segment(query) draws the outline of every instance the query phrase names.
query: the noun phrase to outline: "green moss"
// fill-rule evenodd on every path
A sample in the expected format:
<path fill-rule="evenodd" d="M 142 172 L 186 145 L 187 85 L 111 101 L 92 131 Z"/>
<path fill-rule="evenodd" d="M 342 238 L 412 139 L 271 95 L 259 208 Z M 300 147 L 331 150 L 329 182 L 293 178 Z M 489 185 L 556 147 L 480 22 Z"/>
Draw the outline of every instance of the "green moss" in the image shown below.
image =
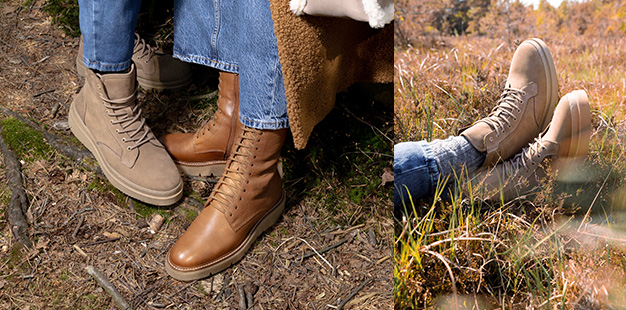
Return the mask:
<path fill-rule="evenodd" d="M 80 35 L 79 18 L 79 9 L 77 1 L 73 0 L 48 0 L 47 4 L 43 9 L 52 16 L 52 23 L 56 25 L 68 35 L 73 37 L 77 37 Z"/>
<path fill-rule="evenodd" d="M 7 259 L 6 264 L 9 269 L 17 268 L 21 271 L 26 272 L 28 268 L 27 262 L 23 261 L 24 249 L 22 245 L 17 241 L 10 249 L 6 258 Z"/>
<path fill-rule="evenodd" d="M 49 158 L 53 153 L 51 148 L 45 141 L 42 134 L 29 126 L 12 117 L 1 121 L 2 130 L 2 134 L 7 145 L 10 148 L 15 152 L 18 158 L 30 162 L 41 159 Z"/>
<path fill-rule="evenodd" d="M 106 192 L 112 193 L 115 197 L 118 204 L 122 205 L 126 200 L 127 196 L 112 185 L 106 180 L 98 177 L 92 180 L 88 187 L 89 190 L 101 192 L 105 193 Z"/>
<path fill-rule="evenodd" d="M 186 221 L 190 223 L 196 218 L 198 214 L 195 210 L 183 208 L 181 210 L 183 217 Z"/>
<path fill-rule="evenodd" d="M 159 214 L 164 218 L 166 222 L 169 220 L 170 215 L 171 215 L 169 211 L 158 207 L 146 204 L 140 201 L 136 200 L 133 199 L 133 202 L 136 213 L 141 217 L 145 218 L 149 218 L 154 214 Z"/>

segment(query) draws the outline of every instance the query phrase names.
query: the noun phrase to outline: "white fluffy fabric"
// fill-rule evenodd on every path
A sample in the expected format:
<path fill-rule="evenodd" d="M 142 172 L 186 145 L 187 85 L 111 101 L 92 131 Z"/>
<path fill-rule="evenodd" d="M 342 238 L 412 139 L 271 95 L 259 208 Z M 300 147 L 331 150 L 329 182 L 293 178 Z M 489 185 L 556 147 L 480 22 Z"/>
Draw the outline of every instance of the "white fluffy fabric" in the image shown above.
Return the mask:
<path fill-rule="evenodd" d="M 392 0 L 386 7 L 381 7 L 377 0 L 362 0 L 365 12 L 369 19 L 369 23 L 372 28 L 383 28 L 385 24 L 389 23 L 393 20 L 394 16 L 394 4 Z M 292 0 L 292 4 L 293 2 L 296 0 Z"/>
<path fill-rule="evenodd" d="M 290 0 L 290 9 L 295 15 L 299 16 L 304 14 L 304 9 L 306 5 L 307 1 L 308 0 Z"/>

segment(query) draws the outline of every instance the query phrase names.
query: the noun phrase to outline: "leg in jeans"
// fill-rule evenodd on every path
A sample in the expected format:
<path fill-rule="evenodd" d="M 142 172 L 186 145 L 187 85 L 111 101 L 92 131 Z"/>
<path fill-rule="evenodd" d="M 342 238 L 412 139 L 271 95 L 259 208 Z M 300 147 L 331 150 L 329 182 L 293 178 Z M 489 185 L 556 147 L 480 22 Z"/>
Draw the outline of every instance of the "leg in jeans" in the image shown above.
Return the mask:
<path fill-rule="evenodd" d="M 276 222 L 284 209 L 285 193 L 282 187 L 282 179 L 278 170 L 278 158 L 287 133 L 288 123 L 283 81 L 269 5 L 267 0 L 240 1 L 236 1 L 237 9 L 232 12 L 233 16 L 225 16 L 227 10 L 216 13 L 222 23 L 218 27 L 238 27 L 233 33 L 241 34 L 234 37 L 220 36 L 220 33 L 208 32 L 212 39 L 203 44 L 209 52 L 186 55 L 190 58 L 218 68 L 223 66 L 225 58 L 218 45 L 214 51 L 211 44 L 225 40 L 229 43 L 225 48 L 231 48 L 238 66 L 240 111 L 232 148 L 223 174 L 214 188 L 203 210 L 167 254 L 165 270 L 176 279 L 191 280 L 202 278 L 223 270 L 242 258 L 258 236 Z M 205 48 L 196 46 L 180 47 L 177 51 L 196 51 Z M 195 36 L 189 35 L 191 41 Z"/>
<path fill-rule="evenodd" d="M 83 61 L 90 70 L 85 70 L 85 84 L 70 106 L 68 122 L 73 133 L 94 155 L 105 175 L 112 185 L 131 197 L 154 205 L 171 205 L 182 197 L 183 184 L 177 169 L 164 147 L 159 142 L 146 124 L 141 115 L 141 109 L 137 104 L 137 84 L 136 67 L 131 60 L 134 43 L 134 30 L 140 1 L 84 1 L 80 0 L 80 15 L 81 31 L 84 37 Z"/>
<path fill-rule="evenodd" d="M 274 130 L 289 127 L 287 112 L 287 105 L 283 80 L 276 39 L 268 1 L 262 0 L 250 1 L 250 5 L 241 5 L 241 18 L 247 26 L 240 39 L 240 64 L 241 68 L 240 75 L 240 99 L 241 103 L 240 114 L 240 121 L 246 126 L 258 129 L 269 129 Z"/>
<path fill-rule="evenodd" d="M 485 157 L 483 153 L 478 152 L 464 137 L 451 137 L 445 140 L 435 140 L 431 142 L 422 141 L 400 143 L 394 146 L 394 175 L 395 179 L 394 204 L 394 214 L 398 214 L 405 208 L 409 209 L 410 201 L 416 201 L 433 195 L 438 183 L 461 173 L 466 169 L 468 173 L 474 172 L 483 162 Z"/>
<path fill-rule="evenodd" d="M 79 16 L 81 32 L 83 36 L 83 61 L 89 69 L 105 72 L 118 72 L 126 70 L 130 67 L 135 38 L 134 32 L 138 14 L 142 0 L 105 1 L 87 0 L 79 0 Z"/>

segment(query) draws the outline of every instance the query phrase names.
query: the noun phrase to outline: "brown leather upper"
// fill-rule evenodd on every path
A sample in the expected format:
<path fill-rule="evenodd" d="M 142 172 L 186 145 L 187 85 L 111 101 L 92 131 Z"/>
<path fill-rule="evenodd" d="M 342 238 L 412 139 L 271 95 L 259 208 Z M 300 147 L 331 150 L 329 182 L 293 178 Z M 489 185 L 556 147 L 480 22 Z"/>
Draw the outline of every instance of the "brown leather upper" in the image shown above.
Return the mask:
<path fill-rule="evenodd" d="M 236 136 L 237 140 L 232 150 L 232 154 L 227 163 L 226 170 L 212 192 L 203 210 L 173 247 L 168 255 L 168 263 L 178 270 L 193 270 L 206 267 L 226 259 L 243 246 L 245 239 L 251 237 L 251 232 L 262 218 L 267 214 L 283 199 L 282 181 L 277 166 L 281 149 L 286 137 L 287 129 L 273 130 L 258 130 L 241 125 Z"/>
<path fill-rule="evenodd" d="M 218 88 L 219 96 L 217 103 L 218 108 L 212 118 L 200 127 L 196 133 L 174 133 L 163 136 L 159 138 L 177 164 L 200 164 L 215 161 L 225 161 L 229 156 L 235 137 L 236 132 L 241 124 L 238 120 L 239 110 L 239 79 L 237 74 L 225 72 L 220 72 Z"/>

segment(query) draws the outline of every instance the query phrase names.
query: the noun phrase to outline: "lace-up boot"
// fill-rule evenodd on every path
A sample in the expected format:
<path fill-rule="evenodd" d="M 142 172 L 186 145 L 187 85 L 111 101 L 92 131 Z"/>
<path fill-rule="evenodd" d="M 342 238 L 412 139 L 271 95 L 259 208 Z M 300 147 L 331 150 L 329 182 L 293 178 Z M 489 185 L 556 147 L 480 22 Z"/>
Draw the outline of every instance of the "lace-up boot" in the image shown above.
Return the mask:
<path fill-rule="evenodd" d="M 532 143 L 513 158 L 492 168 L 478 173 L 474 180 L 475 185 L 474 189 L 483 193 L 485 198 L 489 200 L 497 200 L 501 198 L 506 201 L 516 198 L 533 188 L 551 172 L 566 173 L 574 170 L 582 163 L 587 155 L 590 136 L 590 109 L 587 95 L 584 91 L 580 90 L 568 94 L 561 99 L 555 111 L 549 128 Z"/>
<path fill-rule="evenodd" d="M 278 162 L 280 151 L 285 140 L 287 129 L 273 130 L 258 130 L 241 125 L 235 144 L 224 173 L 214 188 L 204 208 L 187 230 L 178 240 L 167 255 L 165 269 L 174 278 L 187 281 L 202 278 L 218 272 L 230 266 L 241 258 L 262 232 L 274 224 L 282 213 L 285 203 L 285 193 L 282 187 L 282 181 L 278 169 Z"/>
<path fill-rule="evenodd" d="M 205 123 L 194 133 L 172 133 L 159 138 L 168 151 L 179 169 L 184 173 L 191 176 L 214 176 L 219 177 L 223 171 L 231 150 L 239 124 L 238 118 L 239 110 L 239 82 L 237 74 L 221 72 L 218 85 L 219 97 L 217 103 L 218 108 L 212 118 Z"/>
<path fill-rule="evenodd" d="M 119 190 L 132 197 L 150 204 L 161 205 L 170 205 L 177 201 L 182 195 L 183 184 L 177 169 L 167 152 L 145 123 L 139 106 L 136 101 L 137 90 L 134 64 L 129 73 L 118 74 L 114 73 L 99 75 L 90 70 L 85 71 L 85 84 L 71 105 L 69 113 L 69 125 L 74 134 L 94 155 L 108 180 Z"/>
<path fill-rule="evenodd" d="M 512 61 L 505 89 L 499 100 L 497 105 L 487 117 L 478 121 L 474 125 L 463 131 L 461 133 L 477 150 L 486 154 L 486 158 L 482 168 L 491 167 L 499 161 L 507 159 L 517 153 L 547 127 L 558 99 L 556 71 L 550 52 L 544 42 L 538 39 L 530 39 L 521 43 L 515 52 Z"/>
<path fill-rule="evenodd" d="M 192 79 L 191 67 L 186 63 L 172 57 L 171 55 L 163 53 L 146 43 L 139 35 L 135 33 L 135 43 L 133 51 L 132 59 L 136 66 L 137 72 L 137 79 L 141 87 L 145 89 L 157 89 L 157 90 L 181 88 L 191 83 Z M 84 76 L 87 69 L 82 59 L 83 53 L 83 39 L 81 35 L 79 46 L 79 50 L 76 59 L 77 72 L 80 76 Z"/>

